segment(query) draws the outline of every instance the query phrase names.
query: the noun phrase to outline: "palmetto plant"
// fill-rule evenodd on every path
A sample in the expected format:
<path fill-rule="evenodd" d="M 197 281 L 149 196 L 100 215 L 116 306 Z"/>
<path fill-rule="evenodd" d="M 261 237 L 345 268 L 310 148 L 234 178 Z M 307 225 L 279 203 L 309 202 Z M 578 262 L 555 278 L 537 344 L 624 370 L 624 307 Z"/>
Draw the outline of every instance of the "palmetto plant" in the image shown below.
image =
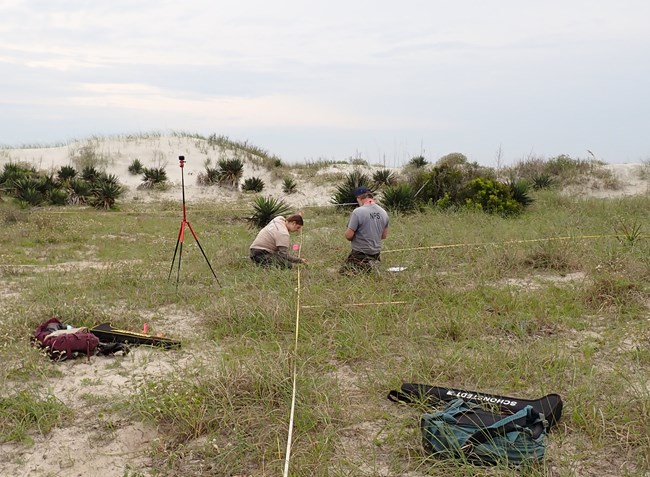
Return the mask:
<path fill-rule="evenodd" d="M 283 183 L 282 188 L 283 192 L 287 194 L 292 194 L 296 192 L 297 190 L 297 185 L 296 181 L 292 178 L 291 177 L 287 177 L 283 179 Z"/>
<path fill-rule="evenodd" d="M 4 165 L 2 173 L 0 175 L 0 184 L 6 182 L 6 181 L 14 178 L 18 175 L 20 175 L 23 170 L 19 165 L 15 163 L 9 162 Z"/>
<path fill-rule="evenodd" d="M 42 204 L 46 200 L 43 192 L 44 186 L 43 178 L 36 176 L 31 176 L 18 178 L 13 181 L 13 195 L 19 202 L 25 205 L 37 206 Z"/>
<path fill-rule="evenodd" d="M 17 163 L 10 162 L 4 165 L 3 171 L 0 175 L 0 187 L 7 191 L 13 190 L 15 180 L 27 177 L 36 176 L 37 174 L 36 170 L 32 167 L 28 167 Z"/>
<path fill-rule="evenodd" d="M 86 165 L 82 170 L 81 175 L 82 179 L 91 183 L 95 181 L 100 175 L 101 174 L 94 166 L 90 165 Z"/>
<path fill-rule="evenodd" d="M 426 159 L 422 156 L 416 156 L 411 159 L 407 164 L 416 168 L 421 168 L 427 165 L 428 163 Z"/>
<path fill-rule="evenodd" d="M 401 184 L 387 187 L 383 192 L 382 197 L 382 203 L 387 209 L 398 212 L 408 213 L 413 212 L 417 209 L 417 205 L 415 196 L 415 192 L 411 185 L 407 184 Z"/>
<path fill-rule="evenodd" d="M 509 182 L 508 184 L 510 188 L 512 194 L 512 198 L 524 207 L 531 205 L 535 201 L 529 194 L 529 184 L 526 180 L 522 179 L 518 179 Z"/>
<path fill-rule="evenodd" d="M 93 186 L 91 203 L 95 208 L 106 209 L 110 209 L 114 207 L 117 199 L 124 193 L 124 189 L 122 185 L 120 185 L 116 176 L 112 175 L 101 175 Z"/>
<path fill-rule="evenodd" d="M 62 206 L 65 205 L 68 200 L 68 191 L 62 188 L 56 188 L 46 191 L 45 198 L 50 204 Z"/>
<path fill-rule="evenodd" d="M 237 189 L 241 178 L 243 174 L 244 164 L 242 160 L 238 159 L 222 159 L 218 161 L 219 179 L 220 183 L 230 186 L 235 189 Z"/>
<path fill-rule="evenodd" d="M 218 168 L 215 168 L 207 166 L 205 168 L 205 173 L 199 176 L 199 183 L 204 185 L 208 185 L 217 184 L 220 182 L 220 173 Z"/>
<path fill-rule="evenodd" d="M 257 197 L 253 205 L 253 212 L 251 216 L 247 218 L 249 225 L 254 228 L 262 228 L 268 224 L 272 219 L 278 216 L 287 214 L 290 210 L 290 207 L 283 200 L 270 197 Z"/>
<path fill-rule="evenodd" d="M 532 187 L 536 190 L 547 189 L 551 188 L 554 184 L 552 177 L 548 174 L 540 174 L 532 177 Z"/>
<path fill-rule="evenodd" d="M 45 199 L 43 194 L 37 189 L 33 187 L 28 187 L 21 190 L 15 194 L 15 196 L 19 203 L 26 206 L 37 206 L 42 205 Z"/>
<path fill-rule="evenodd" d="M 78 174 L 75 168 L 69 165 L 65 165 L 60 168 L 57 172 L 57 178 L 60 183 L 64 183 L 68 182 L 74 178 Z"/>
<path fill-rule="evenodd" d="M 397 181 L 397 175 L 392 171 L 388 169 L 381 169 L 374 172 L 372 178 L 374 185 L 378 188 L 384 186 L 390 186 L 394 185 Z"/>
<path fill-rule="evenodd" d="M 138 175 L 142 173 L 144 168 L 142 163 L 139 159 L 135 158 L 128 167 L 128 171 L 133 175 Z"/>
<path fill-rule="evenodd" d="M 37 173 L 32 169 L 7 167 L 3 173 L 3 182 L 1 188 L 5 190 L 7 194 L 16 198 L 19 203 L 25 206 L 37 206 L 47 203 L 55 205 L 64 205 L 67 199 L 68 193 L 65 187 L 51 176 Z M 70 179 L 65 179 L 66 184 Z M 6 179 L 7 175 L 11 178 Z"/>
<path fill-rule="evenodd" d="M 97 180 L 101 182 L 105 182 L 110 183 L 116 185 L 121 185 L 119 179 L 116 175 L 112 174 L 101 173 L 98 177 Z"/>
<path fill-rule="evenodd" d="M 40 186 L 39 190 L 44 194 L 53 189 L 57 189 L 61 188 L 61 184 L 57 182 L 52 175 L 46 175 L 42 173 L 41 174 L 34 176 L 38 178 L 40 182 Z"/>
<path fill-rule="evenodd" d="M 140 187 L 145 188 L 151 188 L 157 185 L 164 184 L 167 180 L 166 170 L 162 167 L 158 168 L 143 168 L 143 181 Z"/>
<path fill-rule="evenodd" d="M 242 186 L 242 190 L 245 191 L 256 192 L 260 192 L 264 189 L 265 183 L 261 178 L 257 177 L 252 177 L 244 180 Z"/>
<path fill-rule="evenodd" d="M 73 205 L 82 205 L 87 204 L 89 200 L 92 195 L 92 184 L 85 180 L 75 179 L 71 181 L 70 186 L 68 192 L 68 202 Z"/>
<path fill-rule="evenodd" d="M 366 187 L 370 190 L 373 190 L 371 186 L 371 181 L 368 175 L 358 170 L 351 171 L 353 172 L 348 173 L 343 182 L 336 187 L 335 193 L 331 200 L 332 203 L 341 206 L 357 206 L 356 198 L 354 194 L 355 189 L 362 186 Z"/>

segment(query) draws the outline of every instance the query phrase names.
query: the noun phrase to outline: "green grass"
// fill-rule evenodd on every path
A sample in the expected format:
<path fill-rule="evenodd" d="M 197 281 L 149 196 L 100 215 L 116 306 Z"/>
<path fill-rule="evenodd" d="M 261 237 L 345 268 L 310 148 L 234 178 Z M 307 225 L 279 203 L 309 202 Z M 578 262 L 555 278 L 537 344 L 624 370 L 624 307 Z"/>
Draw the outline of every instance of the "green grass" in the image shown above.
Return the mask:
<path fill-rule="evenodd" d="M 30 433 L 35 431 L 41 434 L 47 434 L 55 426 L 70 417 L 72 413 L 54 396 L 50 394 L 42 395 L 42 393 L 24 391 L 12 395 L 0 396 L 0 443 L 14 441 L 32 443 Z"/>
<path fill-rule="evenodd" d="M 4 330 L 0 352 L 4 440 L 27 441 L 62 424 L 61 396 L 35 393 L 33 385 L 47 376 L 52 384 L 66 378 L 65 368 L 48 362 L 27 344 L 35 325 L 55 314 L 79 326 L 108 321 L 119 327 L 140 330 L 144 321 L 173 336 L 170 315 L 193 321 L 192 330 L 181 351 L 151 355 L 149 364 L 171 362 L 171 370 L 138 374 L 131 363 L 142 352 L 136 348 L 129 357 L 80 382 L 83 403 L 98 412 L 97 423 L 142 422 L 157 429 L 158 438 L 148 452 L 158 475 L 280 475 L 283 469 L 291 399 L 293 363 L 297 365 L 297 399 L 290 470 L 293 476 L 432 475 L 522 475 L 511 469 L 488 469 L 432 459 L 422 453 L 418 426 L 419 410 L 390 403 L 385 394 L 406 381 L 532 398 L 553 392 L 562 395 L 566 407 L 559 426 L 551 432 L 545 465 L 522 474 L 566 476 L 596 468 L 599 475 L 645 476 L 650 470 L 650 364 L 647 297 L 650 290 L 650 244 L 644 231 L 650 199 L 644 196 L 605 200 L 574 200 L 546 190 L 534 193 L 535 204 L 519 218 L 507 219 L 475 212 L 430 210 L 412 215 L 392 215 L 390 232 L 382 254 L 382 267 L 404 266 L 406 271 L 351 278 L 336 273 L 350 247 L 342 237 L 348 215 L 325 208 L 308 210 L 302 236 L 293 236 L 311 265 L 300 270 L 301 288 L 297 294 L 297 271 L 259 270 L 247 260 L 247 249 L 254 235 L 242 219 L 246 214 L 223 205 L 201 204 L 187 212 L 222 286 L 217 285 L 190 233 L 186 237 L 178 289 L 168 276 L 180 220 L 174 203 L 124 205 L 120 211 L 38 209 L 16 213 L 0 202 L 0 214 L 11 217 L 0 230 L 0 295 L 5 296 L 0 314 Z M 111 372 L 130 380 L 124 392 L 107 399 L 96 388 L 107 382 Z M 298 309 L 300 326 L 297 357 L 293 352 Z M 146 468 L 129 468 L 130 475 L 150 475 Z"/>

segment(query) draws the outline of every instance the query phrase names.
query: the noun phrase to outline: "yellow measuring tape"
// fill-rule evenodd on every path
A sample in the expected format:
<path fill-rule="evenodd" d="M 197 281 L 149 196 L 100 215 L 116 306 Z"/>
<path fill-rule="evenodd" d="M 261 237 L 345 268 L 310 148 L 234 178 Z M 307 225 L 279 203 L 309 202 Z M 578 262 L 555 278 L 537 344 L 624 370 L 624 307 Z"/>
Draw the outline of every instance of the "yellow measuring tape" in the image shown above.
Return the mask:
<path fill-rule="evenodd" d="M 299 334 L 300 317 L 301 279 L 301 265 L 297 265 L 296 307 L 295 334 L 293 354 L 293 375 L 292 394 L 287 442 L 283 477 L 288 477 L 289 473 L 289 467 L 294 421 L 296 397 L 297 383 L 297 365 Z M 299 259 L 302 249 L 303 234 L 301 229 L 298 253 Z"/>
<path fill-rule="evenodd" d="M 622 234 L 602 234 L 600 235 L 591 235 L 569 236 L 556 237 L 533 239 L 523 239 L 498 242 L 487 242 L 465 243 L 448 244 L 396 249 L 382 251 L 383 254 L 408 251 L 425 250 L 466 247 L 471 246 L 490 246 L 515 244 L 551 241 L 576 240 L 581 240 L 612 237 L 620 239 Z M 639 238 L 647 238 L 649 235 L 639 235 Z"/>

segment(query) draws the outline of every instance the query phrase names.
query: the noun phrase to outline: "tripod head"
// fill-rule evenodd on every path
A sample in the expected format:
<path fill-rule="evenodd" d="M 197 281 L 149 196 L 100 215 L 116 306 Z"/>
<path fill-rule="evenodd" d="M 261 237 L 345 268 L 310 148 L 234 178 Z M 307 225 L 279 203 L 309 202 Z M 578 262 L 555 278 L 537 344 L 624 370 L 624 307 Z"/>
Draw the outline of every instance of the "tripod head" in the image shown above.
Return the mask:
<path fill-rule="evenodd" d="M 179 156 L 179 159 L 180 167 L 183 168 L 186 161 L 185 162 L 185 157 L 183 156 Z"/>

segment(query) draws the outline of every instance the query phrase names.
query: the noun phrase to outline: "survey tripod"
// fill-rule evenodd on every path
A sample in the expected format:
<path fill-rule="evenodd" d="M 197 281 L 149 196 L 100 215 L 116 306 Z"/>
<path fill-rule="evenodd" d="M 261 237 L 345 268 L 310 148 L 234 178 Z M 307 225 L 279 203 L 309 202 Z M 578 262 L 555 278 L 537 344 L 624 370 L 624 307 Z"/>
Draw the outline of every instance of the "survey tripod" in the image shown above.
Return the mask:
<path fill-rule="evenodd" d="M 183 216 L 180 227 L 169 273 L 168 280 L 172 277 L 171 276 L 178 251 L 178 259 L 176 283 L 176 288 L 178 289 L 182 257 L 183 246 L 185 237 L 185 231 L 186 227 L 189 229 L 213 275 L 220 287 L 221 285 L 213 269 L 208 258 L 201 245 L 190 223 L 187 218 L 184 182 L 184 166 L 186 161 L 184 156 L 179 156 L 179 162 L 181 170 L 182 200 L 182 208 Z"/>

